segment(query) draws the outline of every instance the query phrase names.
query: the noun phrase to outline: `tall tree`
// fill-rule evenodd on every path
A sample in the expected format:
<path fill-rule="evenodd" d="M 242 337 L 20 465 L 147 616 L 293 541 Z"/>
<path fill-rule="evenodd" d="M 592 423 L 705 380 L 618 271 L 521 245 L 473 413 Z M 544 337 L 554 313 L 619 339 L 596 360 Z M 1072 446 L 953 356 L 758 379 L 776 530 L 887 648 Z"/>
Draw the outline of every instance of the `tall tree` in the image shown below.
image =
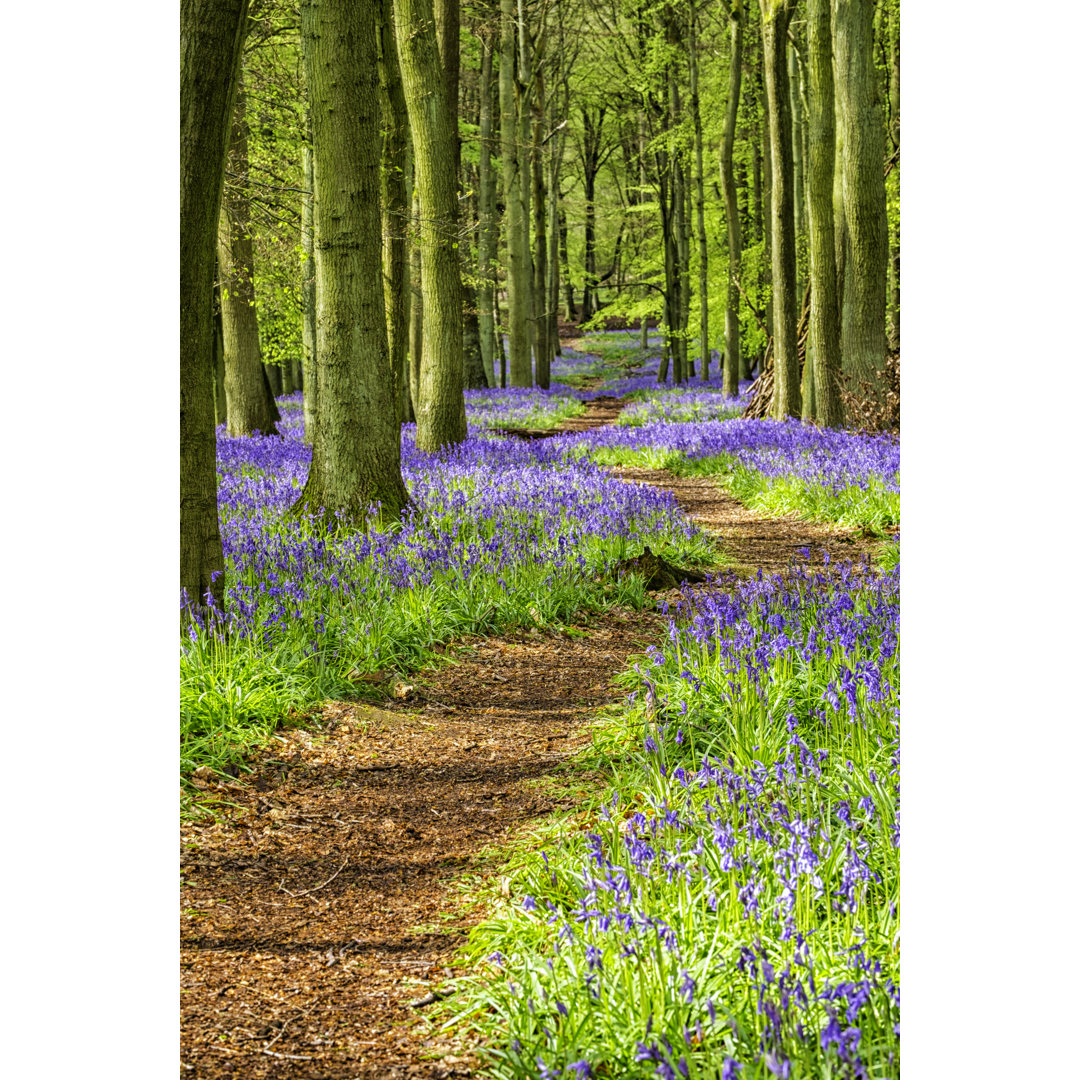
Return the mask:
<path fill-rule="evenodd" d="M 255 297 L 255 280 L 250 201 L 248 193 L 248 127 L 242 75 L 237 84 L 227 163 L 227 176 L 220 211 L 218 239 L 218 257 L 220 280 L 228 433 L 233 436 L 244 436 L 257 432 L 273 434 L 280 416 L 272 392 L 274 375 L 278 381 L 277 392 L 281 392 L 279 371 L 267 372 L 262 361 Z"/>
<path fill-rule="evenodd" d="M 709 333 L 708 274 L 708 244 L 705 230 L 704 195 L 703 142 L 698 72 L 698 47 L 697 30 L 699 11 L 696 5 L 692 4 L 690 14 L 690 35 L 689 66 L 692 117 L 694 130 L 696 221 L 699 248 L 698 257 L 698 284 L 700 319 L 699 345 L 701 360 L 701 376 L 703 381 L 708 381 L 711 356 L 711 345 Z"/>
<path fill-rule="evenodd" d="M 839 300 L 833 213 L 835 142 L 834 87 L 831 53 L 831 27 L 830 0 L 807 0 L 807 49 L 809 125 L 809 241 L 811 294 L 810 338 L 814 377 L 815 412 L 817 421 L 827 427 L 838 427 L 843 420 L 840 393 L 840 373 L 841 365 Z"/>
<path fill-rule="evenodd" d="M 416 446 L 430 452 L 465 440 L 467 433 L 463 392 L 463 346 L 461 278 L 459 252 L 456 153 L 456 132 L 451 124 L 452 113 L 438 46 L 432 0 L 394 0 L 395 25 L 401 70 L 413 144 L 416 189 L 419 193 L 420 211 L 421 286 L 423 295 L 423 351 L 421 360 L 419 405 L 414 402 L 417 426 Z"/>
<path fill-rule="evenodd" d="M 302 151 L 303 184 L 304 192 L 301 203 L 301 253 L 302 361 L 304 433 L 304 441 L 309 445 L 313 444 L 317 410 L 318 385 L 316 356 L 317 338 L 314 243 L 314 195 L 315 185 L 313 143 L 309 108 L 306 120 L 306 136 Z"/>
<path fill-rule="evenodd" d="M 318 304 L 317 346 L 319 404 L 310 471 L 296 508 L 363 523 L 371 504 L 378 501 L 382 519 L 397 518 L 409 500 L 400 471 L 400 430 L 391 374 L 382 288 L 377 37 L 378 13 L 375 0 L 302 0 L 300 7 L 315 146 L 315 257 Z"/>
<path fill-rule="evenodd" d="M 737 284 L 741 271 L 741 232 L 733 165 L 735 137 L 741 87 L 744 15 L 742 0 L 733 0 L 729 9 L 730 21 L 731 51 L 728 84 L 728 93 L 720 158 L 728 244 L 728 278 L 725 317 L 725 347 L 723 377 L 724 394 L 733 397 L 737 395 L 742 365 L 739 317 L 739 296 Z"/>
<path fill-rule="evenodd" d="M 380 196 L 383 240 L 382 267 L 391 373 L 399 419 L 404 420 L 406 411 L 407 378 L 405 368 L 408 345 L 408 311 L 409 273 L 407 242 L 409 210 L 406 174 L 408 151 L 408 118 L 394 32 L 391 0 L 378 0 L 379 80 L 382 135 L 382 159 Z"/>
<path fill-rule="evenodd" d="M 841 318 L 843 370 L 857 386 L 866 381 L 875 392 L 884 392 L 876 373 L 882 368 L 886 349 L 886 295 L 888 236 L 883 166 L 884 156 L 884 127 L 881 114 L 880 85 L 873 59 L 873 24 L 875 0 L 833 0 L 833 53 L 835 66 L 837 127 L 842 147 L 840 158 L 847 237 L 845 248 L 844 294 Z"/>
<path fill-rule="evenodd" d="M 494 211 L 495 205 L 495 187 L 491 159 L 493 120 L 493 64 L 494 46 L 493 35 L 489 31 L 481 33 L 482 55 L 479 90 L 480 107 L 479 142 L 478 242 L 477 246 L 478 272 L 477 303 L 481 354 L 488 386 L 497 386 L 495 370 L 496 334 L 493 297 L 494 281 L 493 260 L 496 254 Z"/>
<path fill-rule="evenodd" d="M 213 340 L 212 297 L 214 285 L 216 240 L 228 140 L 249 0 L 181 0 L 180 21 L 181 36 L 180 321 L 180 589 L 188 610 L 201 608 L 205 595 L 220 607 L 224 592 L 224 562 L 217 503 L 216 449 L 213 396 Z"/>
<path fill-rule="evenodd" d="M 520 158 L 524 148 L 519 146 L 518 117 L 514 75 L 517 49 L 517 22 L 514 0 L 501 0 L 501 27 L 499 65 L 500 132 L 502 167 L 502 196 L 505 209 L 504 226 L 507 254 L 507 328 L 509 339 L 509 381 L 511 386 L 531 386 L 533 380 L 527 319 L 531 304 L 531 283 L 528 254 L 528 220 L 523 211 L 522 190 L 523 182 Z"/>
<path fill-rule="evenodd" d="M 796 333 L 798 317 L 797 307 L 791 110 L 786 58 L 787 31 L 796 0 L 759 0 L 762 18 L 763 48 L 769 124 L 771 261 L 774 340 L 774 388 L 772 412 L 778 418 L 801 415 L 800 375 Z"/>
<path fill-rule="evenodd" d="M 536 76 L 535 106 L 533 124 L 533 165 L 532 169 L 533 189 L 532 203 L 534 219 L 535 253 L 533 260 L 534 280 L 533 292 L 536 324 L 536 350 L 535 357 L 537 385 L 544 389 L 550 388 L 550 369 L 552 356 L 549 320 L 547 316 L 546 304 L 548 271 L 547 266 L 548 251 L 546 194 L 542 153 L 544 138 L 544 81 L 539 71 Z"/>

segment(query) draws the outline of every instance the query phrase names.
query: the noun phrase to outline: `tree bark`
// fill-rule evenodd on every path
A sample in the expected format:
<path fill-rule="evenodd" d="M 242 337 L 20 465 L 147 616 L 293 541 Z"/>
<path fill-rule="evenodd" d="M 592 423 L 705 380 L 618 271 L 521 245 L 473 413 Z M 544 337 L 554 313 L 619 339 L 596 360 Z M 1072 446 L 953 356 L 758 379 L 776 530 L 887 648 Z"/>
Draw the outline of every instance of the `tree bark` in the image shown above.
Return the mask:
<path fill-rule="evenodd" d="M 741 342 L 739 315 L 739 295 L 736 283 L 741 273 L 741 232 L 733 165 L 733 157 L 741 84 L 744 14 L 741 0 L 733 0 L 730 15 L 731 49 L 728 88 L 728 96 L 721 152 L 721 169 L 728 244 L 728 278 L 725 314 L 725 337 L 723 371 L 723 392 L 730 397 L 736 396 L 742 367 Z"/>
<path fill-rule="evenodd" d="M 225 362 L 225 383 L 229 436 L 246 436 L 254 433 L 273 434 L 280 416 L 274 401 L 274 392 L 280 393 L 280 372 L 265 372 L 262 360 L 255 300 L 253 247 L 251 237 L 250 200 L 247 189 L 248 177 L 247 120 L 242 79 L 238 79 L 226 170 L 235 179 L 224 187 L 219 223 L 218 247 Z M 278 387 L 273 386 L 273 374 L 278 376 Z"/>
<path fill-rule="evenodd" d="M 380 111 L 383 129 L 380 198 L 382 221 L 382 263 L 384 304 L 386 314 L 391 383 L 399 422 L 405 419 L 406 358 L 408 351 L 408 304 L 409 276 L 407 233 L 409 210 L 406 176 L 408 152 L 408 117 L 394 31 L 391 0 L 378 0 L 379 80 Z"/>
<path fill-rule="evenodd" d="M 791 111 L 786 59 L 786 35 L 795 0 L 760 0 L 769 124 L 769 143 L 771 162 L 770 204 L 773 325 L 774 331 L 774 391 L 772 414 L 778 418 L 801 415 L 800 375 L 797 345 L 797 311 Z"/>
<path fill-rule="evenodd" d="M 477 304 L 481 354 L 489 387 L 496 387 L 495 364 L 496 334 L 493 293 L 495 287 L 493 261 L 496 254 L 494 219 L 495 187 L 491 161 L 493 95 L 492 88 L 494 43 L 489 33 L 481 38 L 483 51 L 480 75 L 479 196 L 478 274 Z"/>
<path fill-rule="evenodd" d="M 570 274 L 567 241 L 567 234 L 568 228 L 565 213 L 560 213 L 559 218 L 559 255 L 565 306 L 564 315 L 567 322 L 573 322 L 578 316 L 574 296 L 573 284 Z"/>
<path fill-rule="evenodd" d="M 890 44 L 890 79 L 889 84 L 890 106 L 890 140 L 894 153 L 899 153 L 900 147 L 900 52 L 899 13 L 898 8 L 890 11 L 889 22 Z M 898 227 L 890 234 L 890 263 L 892 271 L 892 283 L 889 322 L 890 347 L 895 350 L 900 349 L 900 236 Z"/>
<path fill-rule="evenodd" d="M 301 13 L 315 150 L 315 248 L 319 406 L 309 475 L 294 512 L 310 511 L 335 524 L 365 524 L 371 504 L 379 502 L 381 520 L 398 518 L 409 500 L 400 471 L 400 430 L 391 372 L 382 289 L 380 189 L 380 150 L 377 53 L 377 9 L 374 0 L 301 0 Z"/>
<path fill-rule="evenodd" d="M 824 427 L 839 427 L 843 420 L 840 386 L 841 355 L 839 303 L 833 212 L 835 145 L 834 85 L 831 55 L 831 31 L 830 0 L 807 0 L 807 48 L 809 124 L 809 241 L 811 297 L 809 354 L 812 358 L 815 417 Z"/>
<path fill-rule="evenodd" d="M 316 423 L 318 391 L 316 342 L 317 338 L 317 325 L 315 281 L 314 234 L 314 197 L 315 183 L 313 142 L 308 108 L 307 139 L 302 150 L 304 195 L 301 204 L 301 241 L 302 253 L 301 270 L 302 344 L 304 440 L 309 446 L 313 444 Z"/>
<path fill-rule="evenodd" d="M 542 151 L 544 123 L 544 81 L 538 73 L 535 94 L 535 106 L 533 122 L 533 165 L 532 170 L 535 253 L 533 261 L 534 277 L 533 295 L 535 304 L 536 330 L 536 384 L 545 390 L 550 388 L 550 369 L 552 356 L 550 342 L 550 324 L 546 306 L 548 270 L 547 212 Z"/>
<path fill-rule="evenodd" d="M 884 133 L 880 107 L 880 86 L 873 60 L 873 32 L 874 0 L 835 0 L 833 19 L 833 50 L 836 80 L 836 117 L 842 145 L 841 164 L 847 239 L 845 247 L 844 300 L 841 318 L 843 370 L 857 388 L 866 382 L 877 397 L 886 391 L 879 378 L 886 352 L 886 292 L 888 237 L 883 167 Z"/>
<path fill-rule="evenodd" d="M 422 255 L 418 238 L 421 226 L 421 214 L 419 194 L 414 181 L 411 202 L 412 221 L 410 257 L 410 291 L 408 376 L 410 395 L 415 421 L 420 399 L 420 384 L 423 348 L 423 294 L 421 286 Z"/>
<path fill-rule="evenodd" d="M 227 147 L 248 8 L 248 0 L 180 0 L 181 45 L 180 302 L 180 579 L 182 618 L 202 610 L 205 596 L 219 608 L 224 596 L 224 562 L 217 503 L 216 447 L 213 398 L 213 338 L 212 299 L 215 271 L 215 250 Z"/>
<path fill-rule="evenodd" d="M 507 326 L 510 353 L 509 380 L 511 386 L 532 386 L 532 368 L 527 320 L 530 303 L 530 284 L 528 268 L 528 222 L 524 217 L 521 191 L 522 179 L 518 141 L 518 116 L 515 98 L 516 18 L 513 0 L 501 0 L 501 28 L 499 70 L 500 126 L 505 234 L 507 254 Z"/>
<path fill-rule="evenodd" d="M 213 367 L 214 409 L 215 425 L 227 424 L 227 401 L 225 393 L 225 382 L 224 342 L 219 289 L 215 283 L 213 306 L 214 331 L 213 344 Z"/>
<path fill-rule="evenodd" d="M 456 132 L 452 130 L 446 83 L 442 73 L 431 0 L 394 0 L 395 25 L 399 58 L 413 144 L 416 188 L 420 204 L 421 287 L 423 295 L 423 347 L 421 363 L 419 404 L 415 403 L 418 449 L 430 452 L 465 440 L 467 433 L 463 392 L 463 347 L 462 296 L 458 242 L 458 208 L 455 160 Z"/>
<path fill-rule="evenodd" d="M 599 110 L 595 118 L 588 108 L 583 106 L 581 110 L 583 124 L 582 163 L 585 204 L 584 248 L 584 280 L 581 310 L 581 322 L 587 322 L 596 312 L 595 295 L 597 274 L 596 261 L 596 220 L 595 197 L 596 180 L 599 170 L 600 144 L 606 110 L 602 106 Z"/>
<path fill-rule="evenodd" d="M 528 32 L 523 0 L 517 0 L 518 62 L 516 90 L 518 164 L 520 175 L 519 191 L 521 200 L 522 242 L 524 257 L 523 276 L 526 288 L 525 315 L 530 359 L 529 386 L 533 384 L 536 353 L 536 331 L 537 299 L 534 289 L 533 255 L 530 240 L 533 159 L 532 150 L 531 99 L 534 92 L 531 61 L 531 43 Z"/>
<path fill-rule="evenodd" d="M 690 48 L 689 53 L 691 102 L 694 130 L 696 217 L 699 250 L 698 257 L 698 276 L 700 323 L 699 345 L 701 361 L 701 377 L 704 382 L 708 381 L 711 356 L 711 344 L 709 332 L 708 273 L 708 248 L 705 230 L 704 196 L 703 141 L 698 80 L 697 41 L 697 8 L 692 8 L 690 15 Z"/>

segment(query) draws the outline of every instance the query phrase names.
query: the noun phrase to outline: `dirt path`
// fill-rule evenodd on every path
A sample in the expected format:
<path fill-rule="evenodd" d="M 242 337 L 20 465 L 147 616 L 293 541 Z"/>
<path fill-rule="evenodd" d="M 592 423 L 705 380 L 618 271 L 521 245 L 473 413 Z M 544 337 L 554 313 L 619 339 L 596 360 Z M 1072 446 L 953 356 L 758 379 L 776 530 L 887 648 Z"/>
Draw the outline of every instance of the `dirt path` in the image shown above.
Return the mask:
<path fill-rule="evenodd" d="M 328 702 L 308 732 L 285 729 L 245 784 L 221 785 L 216 791 L 235 805 L 217 824 L 185 824 L 182 830 L 182 1076 L 346 1080 L 354 1078 L 440 1078 L 470 1076 L 474 1060 L 412 1005 L 451 974 L 448 965 L 476 916 L 465 909 L 455 882 L 488 871 L 483 852 L 556 808 L 542 783 L 588 738 L 583 726 L 600 705 L 619 700 L 610 680 L 664 631 L 664 619 L 651 612 L 617 611 L 576 626 L 581 637 L 541 632 L 459 642 L 445 650 L 446 664 L 418 675 L 403 701 L 388 683 L 381 706 Z M 665 487 L 738 560 L 741 570 L 784 570 L 797 547 L 827 543 L 837 557 L 858 556 L 868 545 L 809 522 L 759 518 L 707 480 L 681 480 L 653 469 L 613 469 L 622 479 Z M 622 402 L 601 399 L 565 428 L 573 431 L 614 421 Z"/>
<path fill-rule="evenodd" d="M 834 559 L 859 561 L 866 555 L 873 556 L 881 549 L 882 540 L 864 537 L 861 531 L 789 517 L 769 518 L 748 509 L 716 483 L 701 477 L 681 478 L 663 470 L 619 466 L 608 471 L 626 482 L 643 483 L 673 492 L 682 507 L 734 561 L 733 569 L 742 574 L 752 574 L 761 568 L 765 574 L 786 572 L 798 549 L 808 546 L 815 550 L 826 548 Z"/>
<path fill-rule="evenodd" d="M 662 632 L 663 620 L 653 612 L 618 611 L 579 629 L 583 637 L 531 634 L 463 643 L 447 651 L 448 665 L 425 673 L 406 702 L 382 709 L 332 702 L 321 712 L 319 736 L 289 730 L 260 763 L 253 785 L 227 793 L 242 809 L 224 823 L 183 828 L 182 1074 L 199 1077 L 381 1078 L 469 1076 L 472 1060 L 409 1005 L 450 974 L 447 965 L 471 922 L 447 880 L 484 870 L 481 850 L 556 807 L 535 780 L 550 775 L 582 742 L 581 726 L 598 707 L 619 697 L 610 679 Z"/>

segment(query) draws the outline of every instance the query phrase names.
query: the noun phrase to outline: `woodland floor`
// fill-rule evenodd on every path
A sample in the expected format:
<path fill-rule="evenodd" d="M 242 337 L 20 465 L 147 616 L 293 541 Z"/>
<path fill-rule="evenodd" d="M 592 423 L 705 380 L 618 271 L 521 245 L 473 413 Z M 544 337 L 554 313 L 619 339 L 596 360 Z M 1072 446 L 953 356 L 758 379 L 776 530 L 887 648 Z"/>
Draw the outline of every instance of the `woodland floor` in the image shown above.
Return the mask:
<path fill-rule="evenodd" d="M 576 624 L 583 637 L 540 631 L 458 641 L 444 650 L 443 662 L 415 675 L 411 688 L 387 683 L 381 708 L 355 702 L 327 702 L 306 731 L 289 727 L 258 757 L 246 782 L 215 787 L 235 808 L 212 823 L 186 822 L 182 828 L 181 1075 L 202 1078 L 438 1078 L 471 1076 L 476 1059 L 427 1018 L 421 1002 L 451 974 L 452 956 L 482 912 L 465 904 L 463 883 L 498 872 L 498 859 L 484 850 L 526 832 L 546 814 L 573 805 L 545 784 L 589 737 L 586 725 L 597 709 L 620 698 L 611 681 L 631 657 L 662 637 L 666 621 L 654 612 L 619 610 Z M 835 557 L 856 558 L 878 546 L 855 533 L 793 519 L 768 519 L 753 513 L 706 479 L 681 479 L 656 469 L 617 469 L 616 476 L 669 489 L 745 573 L 785 571 L 797 547 L 829 545 Z M 622 404 L 601 399 L 564 428 L 575 430 L 613 421 Z"/>

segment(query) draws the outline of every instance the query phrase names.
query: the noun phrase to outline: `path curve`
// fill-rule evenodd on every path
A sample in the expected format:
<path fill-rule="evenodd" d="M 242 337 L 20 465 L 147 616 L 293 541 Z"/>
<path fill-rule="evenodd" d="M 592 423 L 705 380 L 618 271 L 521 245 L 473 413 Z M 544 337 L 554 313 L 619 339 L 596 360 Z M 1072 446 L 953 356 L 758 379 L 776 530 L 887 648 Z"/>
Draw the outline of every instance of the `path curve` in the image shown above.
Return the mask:
<path fill-rule="evenodd" d="M 549 776 L 589 737 L 583 727 L 599 707 L 623 696 L 611 682 L 634 655 L 662 639 L 667 622 L 654 612 L 617 611 L 577 621 L 569 633 L 548 630 L 457 642 L 443 650 L 446 662 L 410 678 L 411 688 L 391 683 L 371 688 L 377 703 L 327 702 L 305 730 L 283 729 L 273 747 L 259 755 L 248 783 L 216 785 L 215 793 L 237 807 L 217 823 L 183 825 L 182 949 L 182 1077 L 319 1080 L 470 1077 L 476 1059 L 413 1007 L 453 974 L 448 964 L 478 915 L 463 908 L 456 881 L 490 871 L 482 850 L 522 831 L 558 806 L 537 781 Z M 794 519 L 771 519 L 752 513 L 708 479 L 680 479 L 658 469 L 611 469 L 621 479 L 668 489 L 745 573 L 784 571 L 799 547 L 828 545 L 836 557 L 857 557 L 870 547 L 845 531 Z M 583 430 L 614 422 L 623 402 L 600 398 L 561 430 Z"/>

